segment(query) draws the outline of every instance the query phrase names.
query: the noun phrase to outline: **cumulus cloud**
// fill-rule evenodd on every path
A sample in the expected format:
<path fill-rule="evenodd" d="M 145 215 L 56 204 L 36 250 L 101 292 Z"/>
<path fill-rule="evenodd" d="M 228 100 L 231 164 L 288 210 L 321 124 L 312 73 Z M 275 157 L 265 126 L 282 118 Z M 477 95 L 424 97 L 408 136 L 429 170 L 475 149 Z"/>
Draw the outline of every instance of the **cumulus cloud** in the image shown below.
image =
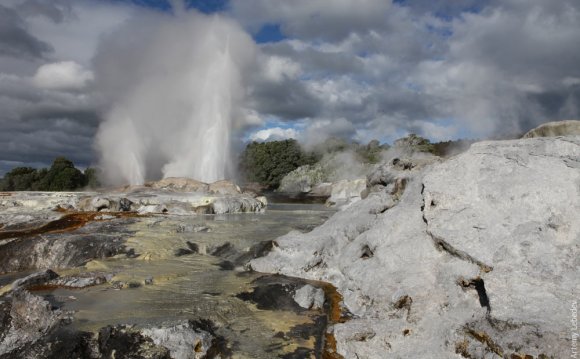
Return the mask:
<path fill-rule="evenodd" d="M 233 128 L 241 133 L 258 132 L 273 123 L 263 119 L 273 119 L 281 129 L 298 128 L 298 138 L 308 143 L 327 136 L 345 136 L 361 142 L 372 140 L 391 141 L 412 132 L 437 140 L 518 134 L 545 121 L 580 118 L 580 49 L 577 45 L 580 34 L 580 2 L 573 0 L 415 0 L 411 1 L 365 0 L 355 2 L 346 0 L 230 0 L 226 16 L 255 34 L 266 25 L 279 28 L 283 36 L 281 41 L 259 44 L 255 63 L 244 71 L 243 92 L 248 95 L 232 120 Z M 42 155 L 68 154 L 85 162 L 92 162 L 91 143 L 102 114 L 123 94 L 125 76 L 93 69 L 110 60 L 133 73 L 131 56 L 120 56 L 124 46 L 119 38 L 119 48 L 102 51 L 99 59 L 92 61 L 97 44 L 130 18 L 149 12 L 126 2 L 101 2 L 82 0 L 4 0 L 0 6 L 0 135 L 11 146 L 4 146 L 1 160 L 37 164 L 34 148 Z M 67 84 L 53 85 L 57 80 L 37 82 L 42 69 L 63 62 L 74 62 L 80 67 L 70 71 Z M 123 40 L 138 47 L 149 34 L 144 24 L 144 31 Z M 44 138 L 60 142 L 60 146 L 35 143 Z M 111 84 L 104 93 L 96 91 L 104 81 Z M 82 134 L 82 140 L 75 140 L 75 132 Z M 95 75 L 94 84 L 90 79 L 90 71 Z M 57 137 L 59 130 L 68 135 Z M 145 57 L 150 53 L 136 51 Z M 59 81 L 68 76 L 57 76 Z"/>
<path fill-rule="evenodd" d="M 286 128 L 275 127 L 271 128 L 260 130 L 250 136 L 250 140 L 260 142 L 280 140 L 289 139 L 295 139 L 299 136 L 299 132 L 292 128 Z"/>
<path fill-rule="evenodd" d="M 282 1 L 253 0 L 233 3 L 233 13 L 250 27 L 259 28 L 260 24 L 277 22 L 288 39 L 260 46 L 265 56 L 283 57 L 301 65 L 301 79 L 263 82 L 253 94 L 259 110 L 284 120 L 303 120 L 308 117 L 313 125 L 325 119 L 346 119 L 353 125 L 349 137 L 360 140 L 378 138 L 391 141 L 401 134 L 416 132 L 433 139 L 448 139 L 460 136 L 481 137 L 520 133 L 545 121 L 579 117 L 580 88 L 577 84 L 579 74 L 580 48 L 574 44 L 580 36 L 580 5 L 570 0 L 520 2 L 515 0 L 501 1 L 420 1 L 392 3 L 381 1 L 367 1 L 354 4 L 336 0 L 330 5 L 326 2 L 312 1 L 295 6 Z M 442 125 L 442 119 L 453 119 L 453 125 Z"/>
<path fill-rule="evenodd" d="M 88 83 L 94 79 L 93 73 L 85 69 L 80 65 L 73 61 L 63 61 L 60 62 L 45 64 L 39 67 L 33 79 L 36 86 L 47 89 L 65 90 L 80 89 L 84 88 Z"/>
<path fill-rule="evenodd" d="M 129 12 L 128 7 L 113 5 L 107 6 L 84 0 L 72 2 L 67 0 L 44 1 L 34 0 L 5 0 L 0 7 L 0 109 L 0 142 L 3 146 L 0 150 L 0 176 L 14 166 L 48 166 L 56 156 L 66 156 L 83 168 L 95 162 L 92 145 L 105 103 L 89 84 L 91 77 L 90 60 L 94 54 L 100 35 L 122 22 Z"/>

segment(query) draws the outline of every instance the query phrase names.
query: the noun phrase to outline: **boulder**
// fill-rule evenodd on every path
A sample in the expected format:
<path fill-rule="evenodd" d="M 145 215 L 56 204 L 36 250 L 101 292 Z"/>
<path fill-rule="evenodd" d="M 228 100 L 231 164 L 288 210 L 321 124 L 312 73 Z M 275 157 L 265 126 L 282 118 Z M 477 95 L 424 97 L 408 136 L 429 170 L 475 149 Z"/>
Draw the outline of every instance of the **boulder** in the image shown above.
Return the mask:
<path fill-rule="evenodd" d="M 283 192 L 295 193 L 298 192 L 306 193 L 311 191 L 314 186 L 326 181 L 328 176 L 327 171 L 320 163 L 313 165 L 307 165 L 301 166 L 284 176 L 281 181 L 278 191 Z"/>
<path fill-rule="evenodd" d="M 551 137 L 560 136 L 580 136 L 580 121 L 574 120 L 569 120 L 565 121 L 561 121 L 549 122 L 541 125 L 529 131 L 521 137 L 523 138 Z"/>
<path fill-rule="evenodd" d="M 33 344 L 40 340 L 60 326 L 65 318 L 65 313 L 57 309 L 53 310 L 52 306 L 49 302 L 38 296 L 32 294 L 25 290 L 17 290 L 11 293 L 11 297 L 4 297 L 0 302 L 0 357 L 14 357 L 11 353 L 19 349 Z"/>
<path fill-rule="evenodd" d="M 366 179 L 358 179 L 354 180 L 343 180 L 333 183 L 331 192 L 330 197 L 327 201 L 327 205 L 331 206 L 344 207 L 349 205 L 356 201 L 360 200 L 363 193 L 367 188 L 367 183 Z"/>
<path fill-rule="evenodd" d="M 320 288 L 316 288 L 308 284 L 295 291 L 294 299 L 298 305 L 306 309 L 322 309 L 324 304 L 325 298 L 324 291 Z"/>
<path fill-rule="evenodd" d="M 308 233 L 292 232 L 276 240 L 277 244 L 267 256 L 252 260 L 248 266 L 257 271 L 331 282 L 343 297 L 343 305 L 355 318 L 335 325 L 331 330 L 335 338 L 338 353 L 347 358 L 381 358 L 388 357 L 425 358 L 501 358 L 508 357 L 561 358 L 569 356 L 572 343 L 570 336 L 565 334 L 572 304 L 577 299 L 578 287 L 577 273 L 580 255 L 580 223 L 577 218 L 580 208 L 580 137 L 561 137 L 476 143 L 466 152 L 450 159 L 408 171 L 407 183 L 397 195 L 385 190 L 372 192 L 367 197 L 336 213 L 321 226 Z"/>
<path fill-rule="evenodd" d="M 141 333 L 145 336 L 152 339 L 155 344 L 168 349 L 172 359 L 197 359 L 206 358 L 208 353 L 213 349 L 215 338 L 214 334 L 207 330 L 201 329 L 206 326 L 201 322 L 185 321 L 180 323 L 150 328 L 142 329 Z"/>

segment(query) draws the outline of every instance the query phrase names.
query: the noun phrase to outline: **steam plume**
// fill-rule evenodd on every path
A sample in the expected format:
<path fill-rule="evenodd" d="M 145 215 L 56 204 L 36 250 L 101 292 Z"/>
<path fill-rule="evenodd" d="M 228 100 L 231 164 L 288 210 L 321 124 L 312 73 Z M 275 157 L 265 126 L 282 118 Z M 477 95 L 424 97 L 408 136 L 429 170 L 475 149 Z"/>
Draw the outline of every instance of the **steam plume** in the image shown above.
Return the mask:
<path fill-rule="evenodd" d="M 175 10 L 176 15 L 146 13 L 134 18 L 123 27 L 103 40 L 95 60 L 98 86 L 111 102 L 112 106 L 98 132 L 96 145 L 101 157 L 101 163 L 108 181 L 113 184 L 140 184 L 149 178 L 184 176 L 208 182 L 226 178 L 230 169 L 230 142 L 232 121 L 238 114 L 239 106 L 244 96 L 243 71 L 254 61 L 255 45 L 251 38 L 234 22 L 218 15 L 207 16 L 178 6 Z"/>

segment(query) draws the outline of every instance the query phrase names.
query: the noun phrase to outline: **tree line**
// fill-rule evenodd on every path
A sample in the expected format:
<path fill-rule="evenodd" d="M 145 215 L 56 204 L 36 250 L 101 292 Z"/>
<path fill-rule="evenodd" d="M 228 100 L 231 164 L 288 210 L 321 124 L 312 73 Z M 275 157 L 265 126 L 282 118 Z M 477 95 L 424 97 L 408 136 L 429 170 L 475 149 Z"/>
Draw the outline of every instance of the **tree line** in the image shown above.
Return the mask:
<path fill-rule="evenodd" d="M 8 172 L 0 181 L 0 191 L 72 191 L 84 188 L 96 188 L 100 186 L 98 178 L 98 170 L 94 168 L 87 168 L 84 172 L 76 168 L 72 162 L 64 157 L 58 157 L 53 162 L 50 168 L 37 169 L 30 167 L 17 167 Z"/>

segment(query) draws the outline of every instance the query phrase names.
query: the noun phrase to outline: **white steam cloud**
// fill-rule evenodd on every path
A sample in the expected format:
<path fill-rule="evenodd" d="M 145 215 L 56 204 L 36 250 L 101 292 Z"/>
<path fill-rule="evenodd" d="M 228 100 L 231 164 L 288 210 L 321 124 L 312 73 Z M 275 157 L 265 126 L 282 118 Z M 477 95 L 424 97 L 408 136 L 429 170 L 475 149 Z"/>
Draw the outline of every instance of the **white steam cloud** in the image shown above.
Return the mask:
<path fill-rule="evenodd" d="M 97 85 L 113 105 L 99 129 L 96 144 L 107 181 L 112 184 L 140 184 L 151 178 L 182 176 L 210 182 L 231 176 L 230 143 L 232 124 L 235 118 L 241 118 L 240 105 L 244 97 L 243 75 L 254 59 L 256 50 L 254 41 L 235 22 L 217 15 L 208 16 L 179 7 L 176 11 L 177 16 L 155 13 L 140 14 L 103 40 L 95 60 Z"/>

